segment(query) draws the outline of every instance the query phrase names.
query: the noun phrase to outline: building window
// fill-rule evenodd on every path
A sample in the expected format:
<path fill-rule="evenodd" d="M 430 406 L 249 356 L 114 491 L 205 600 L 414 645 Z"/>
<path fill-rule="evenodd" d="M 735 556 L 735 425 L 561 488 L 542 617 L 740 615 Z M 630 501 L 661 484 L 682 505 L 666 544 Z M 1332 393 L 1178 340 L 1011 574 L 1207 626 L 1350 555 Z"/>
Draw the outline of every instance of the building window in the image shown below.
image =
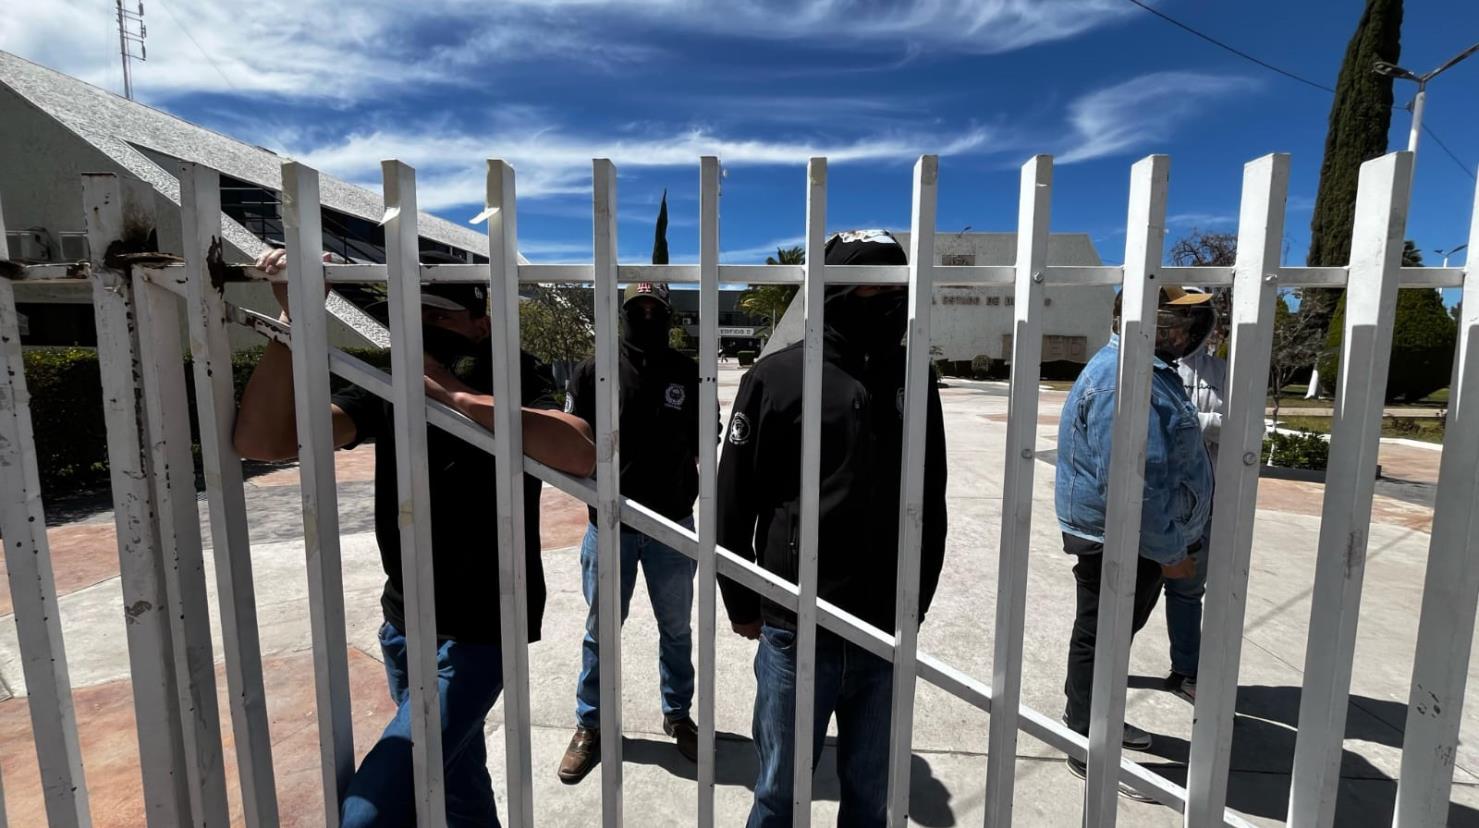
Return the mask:
<path fill-rule="evenodd" d="M 989 306 L 1000 306 L 1001 297 L 995 296 L 988 296 L 985 303 Z"/>

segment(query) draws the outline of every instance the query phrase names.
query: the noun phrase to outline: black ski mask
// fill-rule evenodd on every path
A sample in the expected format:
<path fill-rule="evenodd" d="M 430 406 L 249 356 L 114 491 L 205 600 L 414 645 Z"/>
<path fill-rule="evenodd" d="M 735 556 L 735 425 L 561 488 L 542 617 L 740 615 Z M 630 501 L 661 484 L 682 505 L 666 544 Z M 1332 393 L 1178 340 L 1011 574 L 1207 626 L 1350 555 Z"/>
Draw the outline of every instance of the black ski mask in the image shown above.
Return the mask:
<path fill-rule="evenodd" d="M 642 350 L 653 350 L 668 346 L 671 324 L 671 314 L 667 309 L 650 300 L 631 301 L 623 307 L 623 336 L 626 341 Z M 644 309 L 643 305 L 652 306 Z"/>
<path fill-rule="evenodd" d="M 856 345 L 869 354 L 880 354 L 890 349 L 899 347 L 907 326 L 907 291 L 900 289 L 890 289 L 868 296 L 860 296 L 855 289 L 842 288 L 830 298 L 825 307 L 824 318 L 827 324 L 843 336 L 848 342 Z"/>

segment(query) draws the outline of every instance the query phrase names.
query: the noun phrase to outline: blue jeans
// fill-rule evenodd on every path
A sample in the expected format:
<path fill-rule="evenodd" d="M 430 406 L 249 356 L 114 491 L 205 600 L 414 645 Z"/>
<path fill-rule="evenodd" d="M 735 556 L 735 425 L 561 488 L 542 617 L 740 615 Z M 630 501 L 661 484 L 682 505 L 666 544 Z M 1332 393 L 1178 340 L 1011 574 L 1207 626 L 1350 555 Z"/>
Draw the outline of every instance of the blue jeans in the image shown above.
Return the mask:
<path fill-rule="evenodd" d="M 621 573 L 621 618 L 624 623 L 628 615 L 639 563 L 644 574 L 659 633 L 659 672 L 662 710 L 665 717 L 676 718 L 689 715 L 695 685 L 695 673 L 691 658 L 691 615 L 696 561 L 637 531 L 623 526 L 620 539 Z M 599 659 L 597 529 L 592 523 L 588 528 L 581 547 L 582 582 L 584 595 L 589 607 L 582 647 L 582 667 L 576 690 L 576 720 L 581 727 L 595 729 L 600 727 L 600 663 Z M 691 517 L 679 522 L 691 529 L 693 523 Z"/>
<path fill-rule="evenodd" d="M 835 712 L 838 724 L 837 763 L 841 791 L 838 826 L 884 826 L 886 821 L 887 767 L 891 713 L 892 669 L 889 663 L 826 631 L 817 630 L 813 746 L 813 771 L 821 754 L 829 721 Z M 747 826 L 751 828 L 789 828 L 792 824 L 796 652 L 794 632 L 765 625 L 755 659 L 757 690 L 753 720 L 753 736 L 761 764 Z"/>
<path fill-rule="evenodd" d="M 443 641 L 437 652 L 447 824 L 451 828 L 499 826 L 487 761 L 484 731 L 485 719 L 500 694 L 503 685 L 501 646 Z M 341 812 L 341 828 L 366 828 L 370 826 L 406 826 L 415 824 L 410 692 L 408 686 L 406 637 L 388 620 L 379 632 L 391 698 L 398 704 L 397 712 L 352 779 Z"/>
<path fill-rule="evenodd" d="M 1196 571 L 1192 577 L 1181 579 L 1165 578 L 1164 585 L 1167 627 L 1172 671 L 1184 676 L 1196 677 L 1198 672 L 1202 617 L 1210 544 L 1210 520 L 1208 530 L 1203 536 L 1200 549 L 1196 554 Z"/>

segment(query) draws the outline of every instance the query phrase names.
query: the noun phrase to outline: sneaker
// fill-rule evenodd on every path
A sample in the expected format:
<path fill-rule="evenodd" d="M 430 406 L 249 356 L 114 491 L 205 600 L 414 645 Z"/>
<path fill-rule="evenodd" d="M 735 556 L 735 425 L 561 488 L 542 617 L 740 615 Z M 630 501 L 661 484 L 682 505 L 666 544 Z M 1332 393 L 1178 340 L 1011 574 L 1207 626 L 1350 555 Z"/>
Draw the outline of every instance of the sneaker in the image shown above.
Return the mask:
<path fill-rule="evenodd" d="M 577 784 L 589 774 L 600 761 L 600 734 L 598 729 L 592 728 L 577 727 L 558 768 L 558 776 L 561 782 L 568 785 Z"/>
<path fill-rule="evenodd" d="M 1148 751 L 1153 743 L 1152 734 L 1125 722 L 1123 731 L 1122 744 L 1123 749 L 1138 751 Z M 1069 724 L 1066 713 L 1062 718 L 1064 725 Z"/>
<path fill-rule="evenodd" d="M 1119 796 L 1132 801 L 1154 804 L 1156 800 L 1131 787 L 1121 780 L 1117 785 Z M 1087 772 L 1086 763 L 1073 757 L 1067 757 L 1066 764 L 1071 774 L 1086 781 Z"/>
<path fill-rule="evenodd" d="M 675 738 L 678 751 L 690 761 L 697 762 L 698 754 L 698 735 L 697 726 L 688 715 L 669 718 L 665 717 L 663 724 L 663 732 L 670 737 Z"/>
<path fill-rule="evenodd" d="M 1166 681 L 1166 689 L 1175 695 L 1194 704 L 1196 699 L 1196 687 L 1197 681 L 1195 676 L 1189 676 L 1172 670 Z"/>

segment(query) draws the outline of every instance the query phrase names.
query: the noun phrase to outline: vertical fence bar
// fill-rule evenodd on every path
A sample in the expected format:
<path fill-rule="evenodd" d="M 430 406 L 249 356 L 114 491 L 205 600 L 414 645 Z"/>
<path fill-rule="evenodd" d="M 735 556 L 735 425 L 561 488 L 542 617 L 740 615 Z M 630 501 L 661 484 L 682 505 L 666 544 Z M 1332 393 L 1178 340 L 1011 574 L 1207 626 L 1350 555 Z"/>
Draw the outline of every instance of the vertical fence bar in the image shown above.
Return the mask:
<path fill-rule="evenodd" d="M 1479 548 L 1479 408 L 1473 397 L 1479 394 L 1479 191 L 1476 187 L 1475 206 L 1472 214 L 1455 359 L 1429 554 L 1413 671 L 1394 826 L 1442 825 L 1447 819 L 1479 592 L 1479 566 L 1474 566 L 1473 551 Z"/>
<path fill-rule="evenodd" d="M 116 174 L 83 174 L 82 179 L 84 211 L 92 268 L 93 302 L 120 570 L 146 819 L 151 828 L 173 828 L 191 822 L 191 809 L 170 622 L 154 495 L 150 484 L 145 415 L 140 388 L 141 365 L 137 339 L 133 285 L 127 275 L 108 261 L 108 252 L 125 234 L 123 193 Z"/>
<path fill-rule="evenodd" d="M 924 155 L 915 163 L 909 261 L 907 350 L 902 418 L 903 446 L 900 491 L 895 634 L 888 781 L 888 824 L 904 828 L 908 822 L 918 639 L 921 548 L 924 524 L 924 487 L 930 365 L 930 342 L 938 170 L 938 156 Z"/>
<path fill-rule="evenodd" d="M 175 646 L 176 672 L 195 824 L 224 824 L 228 817 L 224 765 L 200 526 L 195 496 L 195 479 L 180 333 L 183 328 L 178 298 L 161 287 L 140 282 L 135 287 L 142 386 L 161 543 L 165 564 L 165 585 L 172 612 L 170 616 Z"/>
<path fill-rule="evenodd" d="M 276 826 L 278 813 L 261 659 L 241 463 L 231 438 L 235 415 L 234 393 L 223 284 L 210 279 L 211 258 L 221 256 L 219 175 L 213 170 L 186 162 L 178 168 L 181 187 L 181 229 L 185 258 L 186 312 L 190 341 L 203 470 L 207 493 L 228 690 L 245 819 L 247 826 Z"/>
<path fill-rule="evenodd" d="M 1138 559 L 1153 354 L 1159 287 L 1154 275 L 1162 260 L 1166 202 L 1170 165 L 1168 156 L 1154 154 L 1136 163 L 1132 170 L 1127 228 L 1119 357 L 1109 475 L 1105 538 L 1102 560 L 1085 801 L 1085 824 L 1112 827 L 1117 817 L 1118 783 Z"/>
<path fill-rule="evenodd" d="M 994 647 L 985 824 L 990 828 L 1008 828 L 1012 825 L 1025 623 L 1026 590 L 1028 577 L 1040 379 L 1043 285 L 1051 214 L 1052 156 L 1038 155 L 1023 165 L 1020 174 L 1016 261 L 1013 346 L 1007 428 Z"/>
<path fill-rule="evenodd" d="M 317 171 L 289 160 L 282 165 L 282 217 L 288 256 L 287 278 L 293 328 L 292 361 L 296 429 L 314 659 L 317 714 L 325 799 L 325 825 L 338 826 L 340 805 L 355 770 L 347 656 L 344 603 L 327 352 L 327 317 L 323 306 L 326 292 L 322 262 L 322 234 Z"/>
<path fill-rule="evenodd" d="M 1208 568 L 1208 595 L 1191 750 L 1184 824 L 1189 828 L 1221 823 L 1226 803 L 1231 745 L 1253 535 L 1268 380 L 1289 169 L 1289 155 L 1272 153 L 1245 165 L 1232 303 L 1232 343 L 1214 501 Z"/>
<path fill-rule="evenodd" d="M 793 824 L 796 828 L 808 828 L 811 818 L 816 657 L 818 568 L 823 318 L 826 284 L 825 244 L 827 179 L 826 158 L 815 157 L 808 160 L 804 281 L 802 287 L 804 316 L 802 441 L 798 573 L 799 595 L 796 618 L 795 705 L 794 727 Z"/>
<path fill-rule="evenodd" d="M 528 641 L 529 643 L 523 478 L 523 440 L 521 414 L 521 355 L 515 176 L 513 168 L 503 161 L 488 161 L 487 190 L 493 377 L 495 398 L 494 427 L 497 522 L 501 630 L 503 646 L 505 739 L 509 823 L 514 826 L 533 826 Z M 496 404 L 497 394 L 504 394 L 505 405 Z"/>
<path fill-rule="evenodd" d="M 414 169 L 400 161 L 382 161 L 385 215 L 384 221 L 392 360 L 391 373 L 396 460 L 398 520 L 405 611 L 415 802 L 418 825 L 440 826 L 446 823 L 436 621 L 427 447 L 426 405 L 421 322 L 421 300 L 417 206 Z"/>
<path fill-rule="evenodd" d="M 620 307 L 617 253 L 616 178 L 615 167 L 606 158 L 593 161 L 594 203 L 594 303 L 595 327 L 597 495 L 598 651 L 600 662 L 600 708 L 603 825 L 612 828 L 622 825 L 622 681 L 620 592 L 621 576 L 619 494 L 619 408 L 617 322 Z"/>
<path fill-rule="evenodd" d="M 1288 816 L 1289 823 L 1304 828 L 1326 828 L 1333 824 L 1367 543 L 1393 327 L 1392 309 L 1396 301 L 1413 159 L 1411 152 L 1396 152 L 1362 164 L 1357 193 L 1342 346 L 1316 566 Z"/>
<path fill-rule="evenodd" d="M 90 814 L 44 512 L 14 292 L 10 280 L 0 276 L 0 469 L 0 522 L 11 599 L 20 648 L 41 787 L 49 824 L 58 828 L 91 825 Z M 0 211 L 0 260 L 9 260 L 3 215 Z"/>
<path fill-rule="evenodd" d="M 714 796 L 716 753 L 715 729 L 716 625 L 716 485 L 718 438 L 717 397 L 719 214 L 720 165 L 717 157 L 703 156 L 700 169 L 700 304 L 698 433 L 699 437 L 698 584 L 698 821 L 699 828 L 711 828 L 714 824 Z"/>

